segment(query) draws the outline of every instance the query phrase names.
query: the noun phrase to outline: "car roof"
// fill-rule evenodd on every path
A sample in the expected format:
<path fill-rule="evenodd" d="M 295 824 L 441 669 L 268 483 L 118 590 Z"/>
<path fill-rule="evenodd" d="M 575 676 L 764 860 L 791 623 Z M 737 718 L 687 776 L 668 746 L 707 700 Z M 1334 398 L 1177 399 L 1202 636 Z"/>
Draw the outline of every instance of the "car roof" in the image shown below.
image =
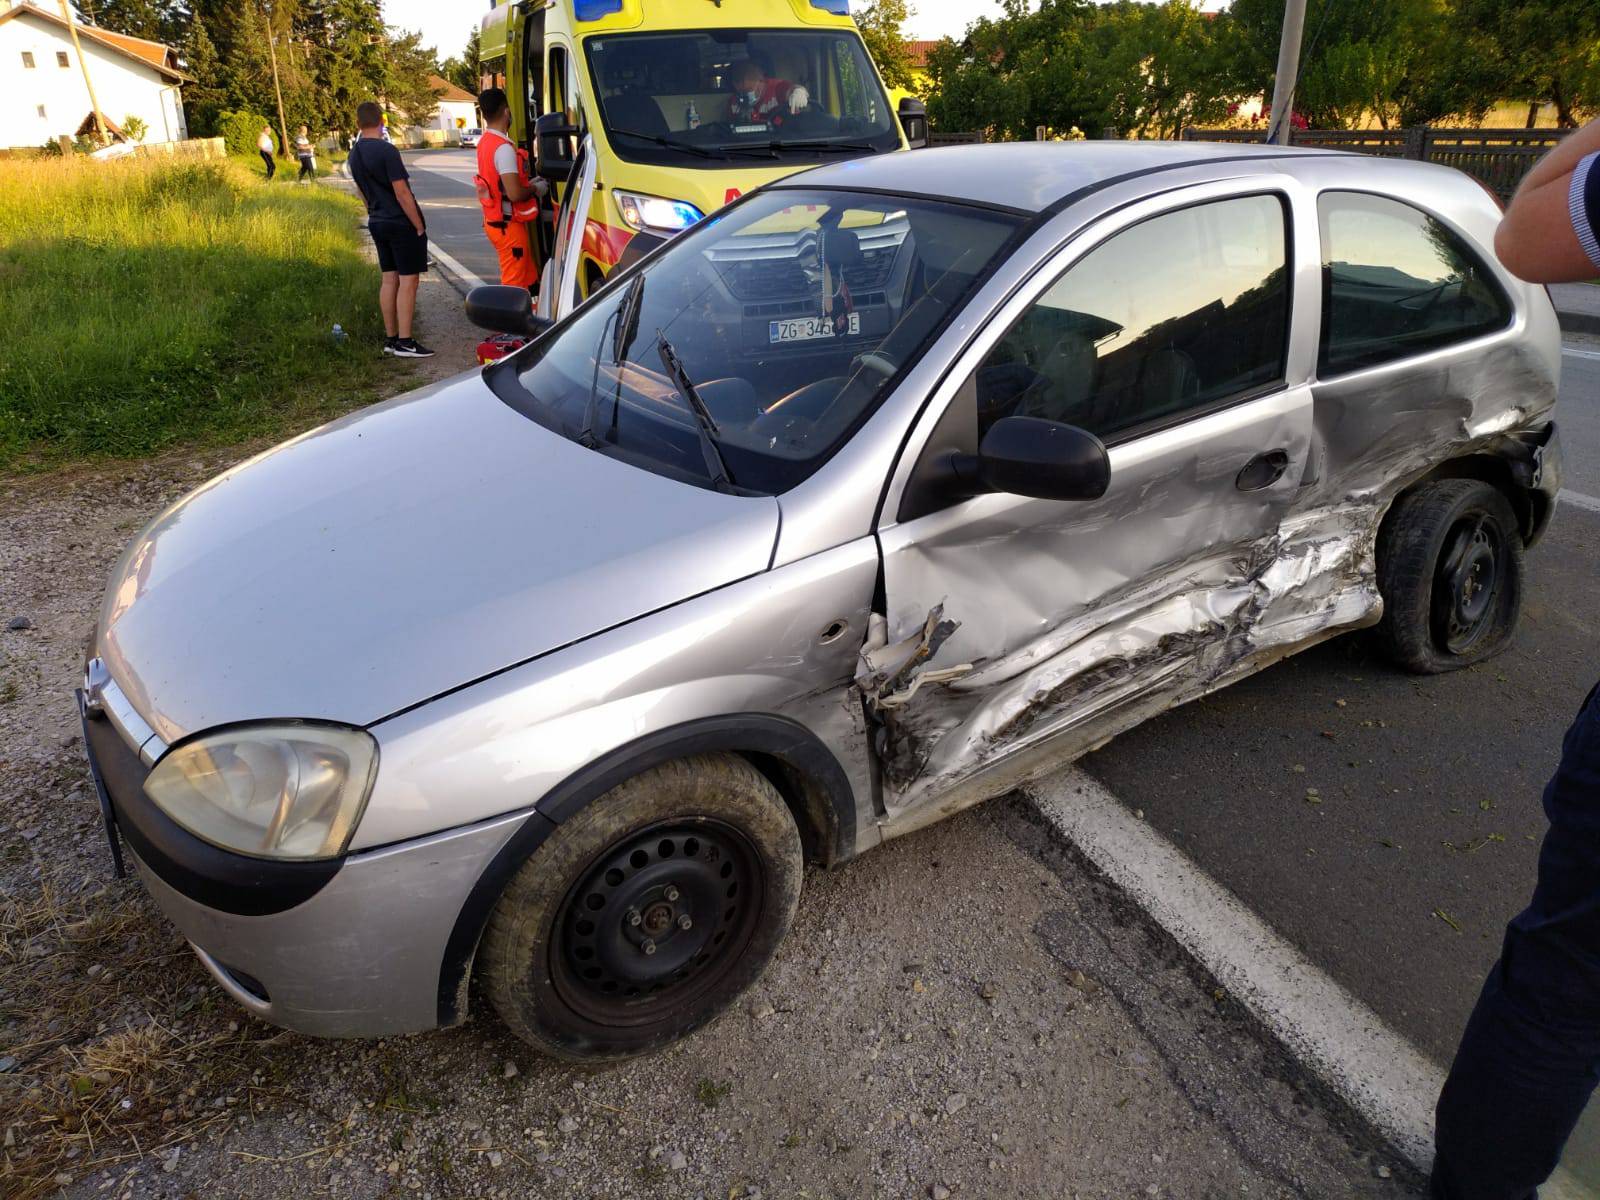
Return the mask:
<path fill-rule="evenodd" d="M 1256 160 L 1262 165 L 1293 158 L 1359 157 L 1332 151 L 1237 143 L 1105 140 L 1098 141 L 967 144 L 863 157 L 826 165 L 792 176 L 777 186 L 860 188 L 912 195 L 934 196 L 1034 213 L 1041 212 L 1084 188 L 1127 177 L 1184 166 L 1231 163 L 1229 174 L 1236 174 L 1239 165 Z"/>

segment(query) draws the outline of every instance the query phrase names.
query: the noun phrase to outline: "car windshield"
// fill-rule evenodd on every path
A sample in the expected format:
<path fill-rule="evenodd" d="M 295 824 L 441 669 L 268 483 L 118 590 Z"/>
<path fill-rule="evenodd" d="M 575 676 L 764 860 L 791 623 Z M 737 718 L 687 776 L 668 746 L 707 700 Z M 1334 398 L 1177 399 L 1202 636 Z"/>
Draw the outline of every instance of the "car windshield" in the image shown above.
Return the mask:
<path fill-rule="evenodd" d="M 488 374 L 497 394 L 533 420 L 594 449 L 703 486 L 776 495 L 804 479 L 850 436 L 988 271 L 1020 223 L 1013 215 L 931 200 L 843 192 L 781 189 L 756 194 L 680 236 L 638 270 L 628 273 L 578 310 L 555 331 Z"/>
<path fill-rule="evenodd" d="M 806 161 L 836 155 L 898 150 L 899 135 L 890 106 L 859 36 L 851 31 L 773 31 L 732 29 L 590 37 L 585 44 L 607 138 L 618 156 L 642 163 L 706 166 L 708 159 L 743 165 L 759 160 Z"/>

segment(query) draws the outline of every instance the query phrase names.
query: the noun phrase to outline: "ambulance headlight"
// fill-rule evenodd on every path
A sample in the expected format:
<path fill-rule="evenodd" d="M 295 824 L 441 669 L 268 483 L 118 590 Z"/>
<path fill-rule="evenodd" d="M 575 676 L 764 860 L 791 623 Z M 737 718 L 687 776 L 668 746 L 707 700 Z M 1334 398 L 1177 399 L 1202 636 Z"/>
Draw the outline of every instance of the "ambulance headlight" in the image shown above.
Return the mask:
<path fill-rule="evenodd" d="M 615 190 L 614 194 L 620 215 L 624 223 L 635 232 L 648 232 L 669 237 L 690 227 L 702 219 L 703 213 L 693 205 L 686 202 L 619 190 Z"/>

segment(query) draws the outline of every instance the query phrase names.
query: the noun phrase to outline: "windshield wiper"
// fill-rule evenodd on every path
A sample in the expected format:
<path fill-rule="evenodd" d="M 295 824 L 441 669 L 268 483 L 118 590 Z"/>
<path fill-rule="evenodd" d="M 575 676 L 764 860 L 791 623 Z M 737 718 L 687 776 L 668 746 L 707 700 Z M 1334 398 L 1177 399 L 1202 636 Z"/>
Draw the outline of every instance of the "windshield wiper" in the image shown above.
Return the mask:
<path fill-rule="evenodd" d="M 718 157 L 713 151 L 701 146 L 679 139 L 651 134 L 646 132 L 622 128 L 609 128 L 611 136 L 627 136 L 643 140 L 667 147 L 683 150 L 701 157 L 710 158 Z"/>
<path fill-rule="evenodd" d="M 713 486 L 720 491 L 731 491 L 734 484 L 716 442 L 718 426 L 664 332 L 659 329 L 656 342 L 658 354 L 669 378 L 686 401 L 694 419 L 708 476 Z"/>
<path fill-rule="evenodd" d="M 805 139 L 803 140 L 773 140 L 768 143 L 769 148 L 775 152 L 785 149 L 827 150 L 848 152 L 861 151 L 876 151 L 878 147 L 869 142 L 855 141 L 842 142 L 823 139 Z"/>
<path fill-rule="evenodd" d="M 630 282 L 619 304 L 603 326 L 600 339 L 603 344 L 607 328 L 613 331 L 611 354 L 613 364 L 618 367 L 614 396 L 613 425 L 616 419 L 617 404 L 620 400 L 622 358 L 635 335 L 639 317 L 644 280 L 643 274 L 636 274 Z M 591 384 L 591 392 L 586 404 L 578 441 L 587 448 L 596 449 L 601 443 L 594 433 L 593 428 L 599 401 L 598 384 L 600 348 L 597 344 L 595 351 L 595 363 Z"/>

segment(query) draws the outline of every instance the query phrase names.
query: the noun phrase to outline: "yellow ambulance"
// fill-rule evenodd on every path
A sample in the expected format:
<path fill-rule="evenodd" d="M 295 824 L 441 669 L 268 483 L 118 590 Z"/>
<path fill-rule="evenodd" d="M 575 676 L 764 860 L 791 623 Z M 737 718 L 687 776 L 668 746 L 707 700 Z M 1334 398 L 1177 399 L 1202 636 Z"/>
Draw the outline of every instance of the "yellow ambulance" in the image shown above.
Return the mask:
<path fill-rule="evenodd" d="M 920 101 L 905 98 L 895 108 L 843 0 L 526 0 L 495 6 L 481 21 L 482 86 L 503 86 L 511 102 L 513 140 L 528 151 L 537 173 L 554 183 L 552 201 L 536 227 L 540 256 L 549 261 L 540 310 L 555 317 L 599 285 L 639 234 L 632 254 L 685 228 L 749 190 L 819 162 L 905 150 L 926 143 L 926 117 Z"/>

